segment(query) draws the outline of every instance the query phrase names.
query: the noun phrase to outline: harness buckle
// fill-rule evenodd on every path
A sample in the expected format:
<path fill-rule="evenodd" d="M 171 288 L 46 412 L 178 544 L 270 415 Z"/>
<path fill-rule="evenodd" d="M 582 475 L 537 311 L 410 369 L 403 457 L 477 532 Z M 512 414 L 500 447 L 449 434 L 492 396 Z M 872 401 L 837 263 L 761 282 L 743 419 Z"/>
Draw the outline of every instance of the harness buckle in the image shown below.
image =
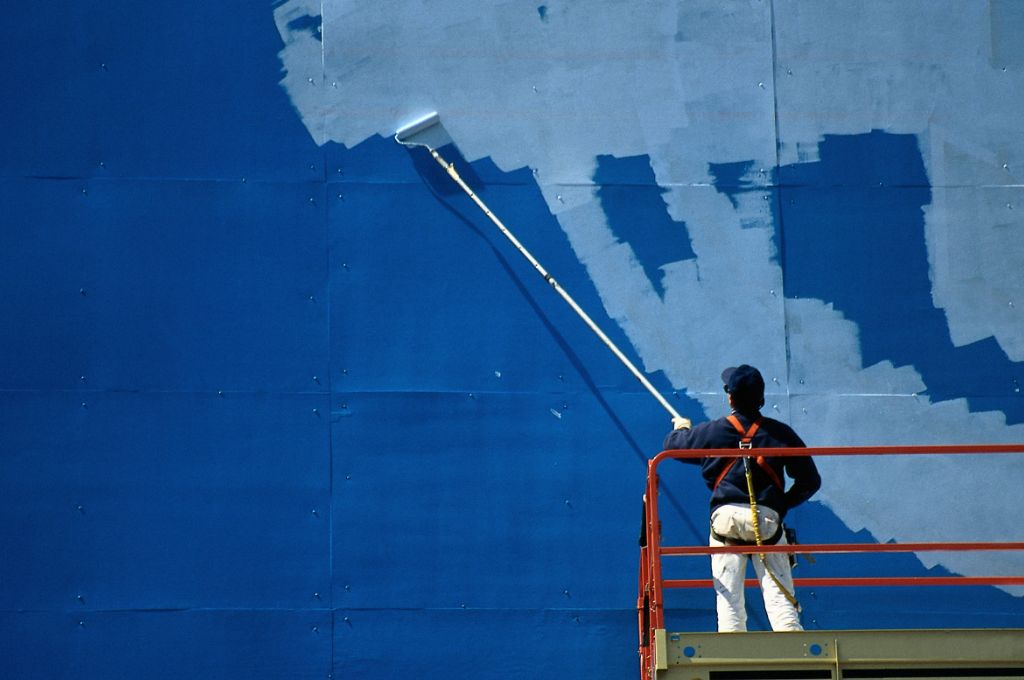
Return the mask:
<path fill-rule="evenodd" d="M 752 449 L 752 441 L 746 440 L 748 441 L 744 441 L 742 439 L 739 443 L 739 448 L 742 449 Z"/>

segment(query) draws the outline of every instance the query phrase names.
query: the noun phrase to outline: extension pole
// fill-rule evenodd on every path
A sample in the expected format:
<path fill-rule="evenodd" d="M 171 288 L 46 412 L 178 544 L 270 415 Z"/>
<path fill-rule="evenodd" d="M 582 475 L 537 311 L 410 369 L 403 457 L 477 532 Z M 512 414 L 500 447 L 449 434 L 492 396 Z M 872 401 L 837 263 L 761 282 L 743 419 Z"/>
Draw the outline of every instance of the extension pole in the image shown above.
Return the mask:
<path fill-rule="evenodd" d="M 471 189 L 464 181 L 451 163 L 447 162 L 437 151 L 429 146 L 424 145 L 430 152 L 433 158 L 476 204 L 525 258 L 529 261 L 536 271 L 540 274 L 626 367 L 633 375 L 668 412 L 672 417 L 677 418 L 681 416 L 647 378 L 597 325 L 589 316 L 519 241 L 501 221 Z"/>

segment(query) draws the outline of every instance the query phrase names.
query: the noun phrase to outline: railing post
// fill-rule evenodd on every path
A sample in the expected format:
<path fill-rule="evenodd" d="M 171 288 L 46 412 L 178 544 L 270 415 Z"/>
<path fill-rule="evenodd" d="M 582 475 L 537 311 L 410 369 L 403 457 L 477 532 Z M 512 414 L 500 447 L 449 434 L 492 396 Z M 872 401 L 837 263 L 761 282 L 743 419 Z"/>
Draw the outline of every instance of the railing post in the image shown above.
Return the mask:
<path fill-rule="evenodd" d="M 658 505 L 658 485 L 657 468 L 661 458 L 656 457 L 648 461 L 647 487 L 645 499 L 645 520 L 647 564 L 647 582 L 646 595 L 648 600 L 647 645 L 646 673 L 650 679 L 654 680 L 658 668 L 665 664 L 664 653 L 660 654 L 657 644 L 659 632 L 664 633 L 664 608 L 661 566 L 661 536 Z"/>

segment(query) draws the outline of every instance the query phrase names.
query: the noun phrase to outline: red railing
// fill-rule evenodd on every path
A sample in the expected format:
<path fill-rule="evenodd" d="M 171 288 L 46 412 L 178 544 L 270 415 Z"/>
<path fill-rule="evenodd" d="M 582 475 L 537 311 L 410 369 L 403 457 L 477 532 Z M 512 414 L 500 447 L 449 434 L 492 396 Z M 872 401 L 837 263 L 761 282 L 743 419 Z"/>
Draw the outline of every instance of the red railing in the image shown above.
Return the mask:
<path fill-rule="evenodd" d="M 718 553 L 754 554 L 779 552 L 800 554 L 945 551 L 1024 551 L 1024 542 L 933 542 L 866 544 L 813 544 L 758 546 L 662 546 L 658 504 L 658 466 L 667 459 L 718 457 L 740 458 L 750 453 L 739 449 L 665 450 L 649 460 L 646 490 L 644 497 L 644 543 L 641 547 L 639 576 L 638 613 L 641 670 L 644 680 L 654 679 L 656 670 L 655 639 L 659 631 L 664 631 L 664 588 L 713 588 L 712 579 L 662 579 L 661 559 L 665 556 L 706 555 Z M 809 456 L 838 456 L 1019 454 L 1024 452 L 1024 444 L 1000 445 L 852 447 L 792 448 L 770 449 L 772 457 Z M 1024 585 L 1024 577 L 993 576 L 989 577 L 944 576 L 940 577 L 834 577 L 793 579 L 796 587 L 853 586 Z M 757 585 L 757 580 L 749 579 L 745 582 L 748 587 Z"/>

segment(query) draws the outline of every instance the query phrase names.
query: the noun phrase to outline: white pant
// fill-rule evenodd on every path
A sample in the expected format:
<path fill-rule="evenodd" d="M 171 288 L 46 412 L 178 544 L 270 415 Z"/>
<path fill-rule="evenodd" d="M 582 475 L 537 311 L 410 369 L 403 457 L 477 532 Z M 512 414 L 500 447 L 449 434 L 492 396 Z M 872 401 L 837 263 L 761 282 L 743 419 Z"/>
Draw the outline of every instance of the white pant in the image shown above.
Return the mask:
<path fill-rule="evenodd" d="M 716 593 L 719 632 L 747 631 L 746 619 L 744 581 L 748 559 L 752 559 L 756 575 L 760 583 L 768 617 L 774 631 L 802 630 L 797 609 L 792 605 L 770 576 L 757 555 L 729 554 L 711 555 L 713 580 Z M 711 516 L 712 528 L 719 535 L 744 541 L 755 541 L 750 504 L 734 504 L 717 507 Z M 767 553 L 765 557 L 769 568 L 789 592 L 793 593 L 792 573 L 788 553 Z M 770 508 L 758 507 L 760 530 L 763 541 L 773 536 L 780 525 L 778 514 Z M 712 537 L 709 544 L 713 547 L 727 545 Z M 787 545 L 784 534 L 776 544 Z"/>

